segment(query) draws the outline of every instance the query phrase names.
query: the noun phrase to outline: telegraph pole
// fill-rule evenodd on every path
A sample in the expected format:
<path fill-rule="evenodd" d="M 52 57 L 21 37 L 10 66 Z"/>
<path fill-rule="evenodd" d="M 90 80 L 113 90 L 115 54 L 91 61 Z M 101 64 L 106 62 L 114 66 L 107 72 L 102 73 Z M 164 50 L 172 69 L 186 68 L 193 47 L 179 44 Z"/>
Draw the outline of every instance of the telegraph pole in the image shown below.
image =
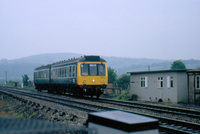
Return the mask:
<path fill-rule="evenodd" d="M 5 84 L 7 84 L 7 71 L 5 71 Z"/>
<path fill-rule="evenodd" d="M 148 71 L 150 71 L 150 64 L 148 67 Z"/>

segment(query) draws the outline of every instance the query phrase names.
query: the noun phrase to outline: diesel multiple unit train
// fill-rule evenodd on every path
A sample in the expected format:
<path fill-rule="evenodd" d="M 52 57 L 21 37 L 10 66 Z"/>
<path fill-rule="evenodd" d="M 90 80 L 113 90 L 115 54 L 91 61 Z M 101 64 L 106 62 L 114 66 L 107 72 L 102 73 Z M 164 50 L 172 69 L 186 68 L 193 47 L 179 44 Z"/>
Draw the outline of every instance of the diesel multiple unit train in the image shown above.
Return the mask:
<path fill-rule="evenodd" d="M 83 96 L 85 95 L 92 96 L 90 97 L 96 96 L 98 99 L 101 94 L 102 94 L 104 89 L 106 88 L 108 81 L 107 64 L 105 60 L 99 56 L 83 56 L 85 57 L 76 58 L 58 62 L 38 67 L 34 70 L 34 80 L 35 88 L 39 91 L 43 90 L 47 90 L 52 93 L 54 92 L 59 93 L 67 93 L 71 95 Z"/>

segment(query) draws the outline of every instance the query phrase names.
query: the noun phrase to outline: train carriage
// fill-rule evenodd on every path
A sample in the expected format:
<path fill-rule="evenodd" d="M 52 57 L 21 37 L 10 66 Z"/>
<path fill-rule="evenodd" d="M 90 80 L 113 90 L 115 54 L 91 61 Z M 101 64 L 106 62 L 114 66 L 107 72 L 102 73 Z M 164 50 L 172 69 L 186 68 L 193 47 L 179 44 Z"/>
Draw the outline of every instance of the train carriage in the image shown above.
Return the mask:
<path fill-rule="evenodd" d="M 59 62 L 57 63 L 53 63 L 51 67 L 51 87 L 49 88 L 50 92 L 55 91 L 59 93 L 64 93 L 66 92 L 75 94 L 77 93 L 70 89 L 72 89 L 76 90 L 77 87 L 78 89 L 77 80 L 77 74 L 76 76 L 77 69 L 77 65 L 78 59 L 71 59 L 71 60 Z"/>
<path fill-rule="evenodd" d="M 51 65 L 50 64 L 43 66 L 39 67 L 34 70 L 34 80 L 35 88 L 39 90 L 37 91 L 41 91 L 43 88 L 43 90 L 47 90 L 50 82 L 50 72 L 51 74 L 50 69 Z"/>
<path fill-rule="evenodd" d="M 86 56 L 78 58 L 67 60 L 68 61 L 63 61 L 40 67 L 36 68 L 34 71 L 34 82 L 36 86 L 36 89 L 41 90 L 47 90 L 50 92 L 65 93 L 82 96 L 85 95 L 89 95 L 92 97 L 93 95 L 97 96 L 97 98 L 103 93 L 103 89 L 105 89 L 107 85 L 108 79 L 107 70 L 107 66 L 106 61 L 98 56 Z M 39 77 L 41 74 L 44 75 L 45 79 Z"/>

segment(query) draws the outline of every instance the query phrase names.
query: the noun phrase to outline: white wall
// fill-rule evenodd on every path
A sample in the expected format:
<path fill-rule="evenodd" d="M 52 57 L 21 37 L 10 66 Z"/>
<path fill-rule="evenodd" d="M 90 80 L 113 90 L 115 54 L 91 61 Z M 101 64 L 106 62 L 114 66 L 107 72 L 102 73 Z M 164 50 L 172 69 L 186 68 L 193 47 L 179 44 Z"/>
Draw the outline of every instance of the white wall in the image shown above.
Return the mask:
<path fill-rule="evenodd" d="M 184 83 L 187 83 L 187 76 L 186 72 L 169 72 L 155 73 L 156 72 L 152 73 L 140 74 L 131 75 L 130 81 L 131 83 L 131 88 L 130 92 L 131 94 L 135 94 L 138 96 L 138 100 L 149 101 L 157 101 L 160 99 L 161 99 L 165 102 L 176 102 L 176 103 L 181 101 L 182 102 L 185 100 L 187 100 L 187 97 L 185 98 L 187 91 L 187 85 Z M 141 77 L 148 77 L 148 87 L 141 87 Z M 175 86 L 168 88 L 167 85 L 167 76 L 173 77 L 173 85 Z M 163 77 L 163 86 L 162 88 L 158 88 L 157 85 L 158 77 Z"/>
<path fill-rule="evenodd" d="M 187 79 L 187 75 L 184 73 L 180 73 L 179 72 L 177 81 L 178 85 L 178 102 L 181 102 L 186 103 L 187 102 L 188 92 L 188 88 L 187 90 L 188 86 Z"/>

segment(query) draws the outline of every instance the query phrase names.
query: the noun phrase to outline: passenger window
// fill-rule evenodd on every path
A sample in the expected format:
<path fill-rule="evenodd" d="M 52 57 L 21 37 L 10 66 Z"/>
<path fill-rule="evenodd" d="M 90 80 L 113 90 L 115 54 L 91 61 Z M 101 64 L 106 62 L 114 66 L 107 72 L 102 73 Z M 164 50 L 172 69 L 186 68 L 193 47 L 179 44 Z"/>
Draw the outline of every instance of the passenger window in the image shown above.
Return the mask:
<path fill-rule="evenodd" d="M 69 66 L 67 66 L 66 69 L 66 77 L 69 77 Z"/>
<path fill-rule="evenodd" d="M 58 76 L 58 69 L 56 69 L 56 79 Z"/>
<path fill-rule="evenodd" d="M 66 77 L 67 76 L 66 67 L 64 69 L 65 74 L 64 72 L 65 76 L 63 77 Z"/>
<path fill-rule="evenodd" d="M 39 70 L 38 75 L 39 80 L 41 77 L 41 72 Z"/>
<path fill-rule="evenodd" d="M 59 77 L 61 77 L 61 72 L 60 67 L 58 70 L 59 70 L 58 74 L 59 72 Z"/>
<path fill-rule="evenodd" d="M 97 76 L 97 64 L 90 64 L 90 76 Z"/>
<path fill-rule="evenodd" d="M 72 71 L 71 66 L 70 65 L 69 72 L 69 77 L 73 76 L 71 75 Z"/>
<path fill-rule="evenodd" d="M 54 79 L 55 75 L 55 69 L 53 69 L 53 73 L 52 76 Z"/>
<path fill-rule="evenodd" d="M 81 64 L 81 75 L 84 76 L 88 76 L 88 64 Z"/>
<path fill-rule="evenodd" d="M 103 64 L 98 64 L 98 75 L 101 76 L 105 76 L 105 65 Z"/>
<path fill-rule="evenodd" d="M 76 69 L 74 65 L 73 67 L 73 77 L 77 76 L 76 75 Z"/>
<path fill-rule="evenodd" d="M 62 77 L 64 77 L 64 68 L 62 68 Z"/>

